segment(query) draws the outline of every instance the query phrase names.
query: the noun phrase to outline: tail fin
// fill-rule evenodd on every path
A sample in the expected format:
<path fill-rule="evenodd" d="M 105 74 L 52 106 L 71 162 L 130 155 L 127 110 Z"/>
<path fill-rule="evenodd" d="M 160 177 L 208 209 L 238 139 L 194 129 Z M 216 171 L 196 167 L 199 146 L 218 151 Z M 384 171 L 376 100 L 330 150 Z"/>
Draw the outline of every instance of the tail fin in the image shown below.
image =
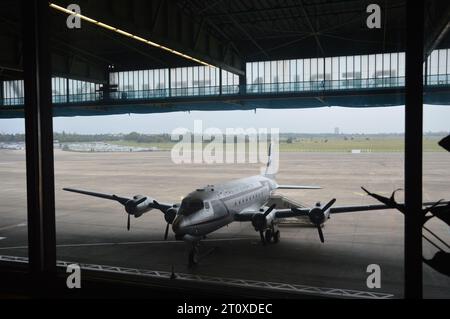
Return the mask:
<path fill-rule="evenodd" d="M 266 166 L 265 172 L 263 175 L 268 178 L 273 179 L 275 179 L 276 175 L 276 173 L 274 173 L 272 158 L 272 143 L 269 144 L 268 155 L 268 160 Z"/>

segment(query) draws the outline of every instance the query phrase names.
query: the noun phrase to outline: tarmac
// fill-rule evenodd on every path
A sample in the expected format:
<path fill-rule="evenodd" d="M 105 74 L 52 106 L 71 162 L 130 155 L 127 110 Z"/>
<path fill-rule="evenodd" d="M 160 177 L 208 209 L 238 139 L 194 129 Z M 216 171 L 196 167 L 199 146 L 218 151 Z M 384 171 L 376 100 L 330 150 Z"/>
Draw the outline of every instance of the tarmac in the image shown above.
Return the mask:
<path fill-rule="evenodd" d="M 171 161 L 170 152 L 83 153 L 55 150 L 55 171 L 57 254 L 58 260 L 152 270 L 177 272 L 197 275 L 356 290 L 393 294 L 395 298 L 402 298 L 404 271 L 403 214 L 390 210 L 333 215 L 324 227 L 325 243 L 320 243 L 316 229 L 305 225 L 281 225 L 281 243 L 263 246 L 250 223 L 234 223 L 211 234 L 202 243 L 201 250 L 210 252 L 195 268 L 189 268 L 187 263 L 188 247 L 184 242 L 176 241 L 171 233 L 167 241 L 163 240 L 165 223 L 162 213 L 154 210 L 136 219 L 131 218 L 131 231 L 126 231 L 126 214 L 119 203 L 62 191 L 63 186 L 127 196 L 138 194 L 148 195 L 162 202 L 178 202 L 189 192 L 201 186 L 257 174 L 263 164 L 216 164 L 212 165 L 190 164 L 178 165 Z M 296 153 L 280 153 L 280 167 L 277 181 L 282 184 L 321 185 L 322 190 L 284 190 L 276 193 L 308 205 L 314 205 L 317 201 L 326 202 L 332 198 L 337 198 L 336 206 L 345 205 L 376 204 L 374 200 L 364 194 L 360 186 L 387 196 L 394 190 L 403 187 L 404 153 Z M 24 150 L 0 150 L 0 255 L 27 256 L 26 198 L 25 155 Z M 450 198 L 450 154 L 442 153 L 424 153 L 424 202 Z M 429 298 L 450 298 L 450 279 L 424 265 L 424 297 Z M 381 267 L 381 288 L 367 288 L 367 266 L 374 263 Z M 432 220 L 426 226 L 450 243 L 450 234 L 446 225 Z M 424 256 L 430 259 L 437 250 L 424 240 Z M 401 190 L 396 199 L 402 202 Z"/>

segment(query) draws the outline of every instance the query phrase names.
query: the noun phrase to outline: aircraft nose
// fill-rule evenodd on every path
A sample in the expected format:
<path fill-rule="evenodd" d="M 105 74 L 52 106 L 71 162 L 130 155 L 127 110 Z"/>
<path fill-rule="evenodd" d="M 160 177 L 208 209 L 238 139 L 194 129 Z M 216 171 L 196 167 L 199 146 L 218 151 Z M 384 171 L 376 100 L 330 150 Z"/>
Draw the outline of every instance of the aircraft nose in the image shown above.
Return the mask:
<path fill-rule="evenodd" d="M 183 216 L 179 215 L 175 218 L 175 219 L 172 224 L 172 228 L 175 234 L 179 234 L 181 231 L 183 219 Z"/>

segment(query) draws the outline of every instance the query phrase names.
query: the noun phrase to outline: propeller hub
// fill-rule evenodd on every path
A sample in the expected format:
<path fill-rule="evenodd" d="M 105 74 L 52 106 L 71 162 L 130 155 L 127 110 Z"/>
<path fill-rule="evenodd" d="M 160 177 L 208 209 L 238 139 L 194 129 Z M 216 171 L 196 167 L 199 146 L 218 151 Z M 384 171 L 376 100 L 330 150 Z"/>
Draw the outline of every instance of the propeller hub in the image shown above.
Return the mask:
<path fill-rule="evenodd" d="M 167 210 L 164 215 L 165 220 L 168 224 L 172 224 L 177 214 L 178 210 L 176 208 L 172 207 Z"/>
<path fill-rule="evenodd" d="M 325 219 L 325 215 L 321 208 L 319 208 L 317 207 L 310 210 L 309 215 L 310 220 L 315 226 L 320 225 L 324 223 L 326 218 Z"/>
<path fill-rule="evenodd" d="M 138 217 L 143 214 L 137 214 L 137 209 L 140 204 L 146 201 L 147 198 L 142 196 L 134 196 L 133 199 L 130 199 L 124 204 L 125 210 L 129 215 L 134 215 L 137 217 Z"/>

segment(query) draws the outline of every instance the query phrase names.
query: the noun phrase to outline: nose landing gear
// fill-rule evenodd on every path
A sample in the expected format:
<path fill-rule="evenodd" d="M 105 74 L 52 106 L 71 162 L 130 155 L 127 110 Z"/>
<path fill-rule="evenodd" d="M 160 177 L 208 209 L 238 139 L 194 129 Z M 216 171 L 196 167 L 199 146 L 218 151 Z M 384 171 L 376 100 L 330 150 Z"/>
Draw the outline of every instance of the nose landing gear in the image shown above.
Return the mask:
<path fill-rule="evenodd" d="M 213 253 L 216 249 L 216 247 L 214 247 L 200 253 L 200 240 L 196 242 L 192 243 L 191 249 L 189 253 L 188 260 L 188 268 L 192 268 L 199 264 L 200 261 L 204 258 Z"/>
<path fill-rule="evenodd" d="M 188 267 L 190 268 L 198 264 L 199 260 L 199 246 L 198 242 L 193 244 L 191 249 L 189 253 L 188 262 Z"/>

